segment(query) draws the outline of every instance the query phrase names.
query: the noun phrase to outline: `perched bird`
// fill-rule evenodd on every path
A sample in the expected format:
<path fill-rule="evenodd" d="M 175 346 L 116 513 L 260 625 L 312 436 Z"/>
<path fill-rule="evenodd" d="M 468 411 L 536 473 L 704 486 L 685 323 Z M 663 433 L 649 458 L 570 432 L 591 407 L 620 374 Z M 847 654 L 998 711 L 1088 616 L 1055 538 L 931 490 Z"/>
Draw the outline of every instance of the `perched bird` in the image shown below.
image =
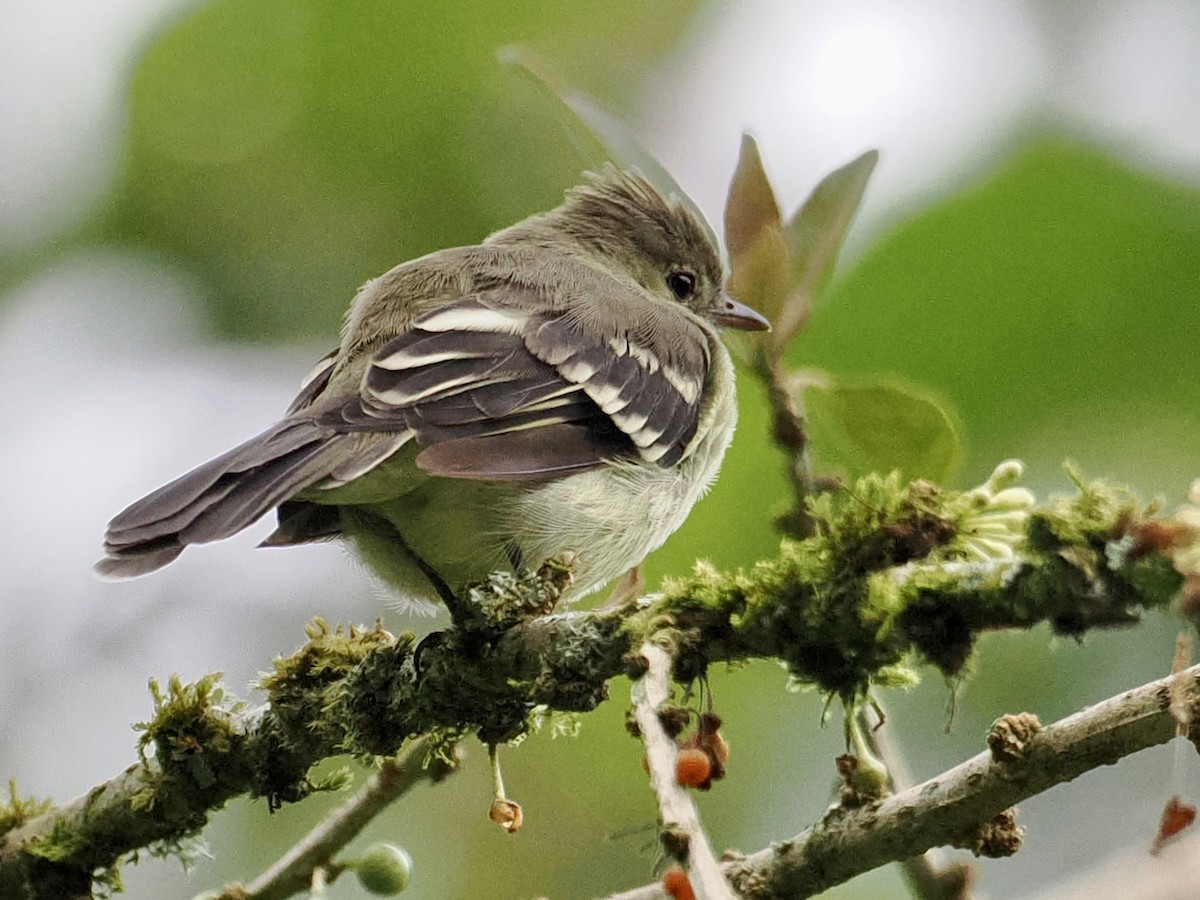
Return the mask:
<path fill-rule="evenodd" d="M 535 566 L 551 556 L 574 553 L 574 597 L 592 591 L 635 566 L 677 529 L 717 475 L 736 422 L 734 370 L 716 328 L 768 329 L 765 318 L 724 294 L 722 260 L 704 224 L 674 195 L 666 196 L 642 176 L 608 168 L 567 193 L 561 205 L 494 234 L 479 245 L 443 250 L 397 266 L 361 287 L 347 315 L 339 346 L 315 367 L 282 419 L 248 441 L 139 500 L 110 521 L 97 573 L 108 578 L 136 577 L 171 563 L 188 545 L 225 539 L 275 508 L 279 524 L 263 545 L 278 546 L 344 537 L 382 578 L 411 598 L 453 600 L 465 585 L 499 569 Z"/>

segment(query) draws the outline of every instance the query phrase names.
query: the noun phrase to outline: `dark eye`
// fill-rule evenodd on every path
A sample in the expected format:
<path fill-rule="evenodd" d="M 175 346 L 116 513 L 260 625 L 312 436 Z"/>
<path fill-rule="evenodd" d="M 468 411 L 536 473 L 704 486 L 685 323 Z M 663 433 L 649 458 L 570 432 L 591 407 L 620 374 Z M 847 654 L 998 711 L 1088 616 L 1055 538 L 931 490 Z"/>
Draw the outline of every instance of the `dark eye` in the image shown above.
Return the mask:
<path fill-rule="evenodd" d="M 678 300 L 686 300 L 694 294 L 696 287 L 696 275 L 686 271 L 676 271 L 667 276 L 667 285 Z"/>

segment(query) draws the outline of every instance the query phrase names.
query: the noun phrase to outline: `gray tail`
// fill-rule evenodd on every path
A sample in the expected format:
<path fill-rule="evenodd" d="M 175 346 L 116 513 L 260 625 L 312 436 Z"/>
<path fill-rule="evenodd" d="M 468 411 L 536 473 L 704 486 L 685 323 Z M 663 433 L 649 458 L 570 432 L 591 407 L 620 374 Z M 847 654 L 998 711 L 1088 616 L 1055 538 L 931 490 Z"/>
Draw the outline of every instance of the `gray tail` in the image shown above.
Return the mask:
<path fill-rule="evenodd" d="M 113 581 L 136 577 L 165 566 L 179 556 L 187 545 L 220 540 L 241 530 L 290 497 L 327 476 L 334 469 L 344 435 L 336 435 L 309 420 L 284 420 L 256 437 L 184 475 L 129 506 L 109 522 L 104 545 L 106 556 L 93 567 L 99 576 Z"/>

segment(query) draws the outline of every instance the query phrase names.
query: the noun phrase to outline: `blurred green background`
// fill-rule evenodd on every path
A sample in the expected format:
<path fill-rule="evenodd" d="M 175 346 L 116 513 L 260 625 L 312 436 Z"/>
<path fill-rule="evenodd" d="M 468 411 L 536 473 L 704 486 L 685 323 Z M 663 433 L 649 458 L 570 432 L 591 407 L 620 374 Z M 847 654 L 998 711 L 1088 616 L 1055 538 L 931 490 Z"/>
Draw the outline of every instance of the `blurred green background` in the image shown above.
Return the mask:
<path fill-rule="evenodd" d="M 1166 38 L 1200 22 L 1189 4 L 1086 4 L 915 3 L 904 15 L 883 4 L 738 4 L 604 0 L 583 4 L 264 0 L 179 4 L 130 0 L 113 8 L 101 77 L 70 63 L 73 44 L 28 1 L 5 10 L 7 32 L 25 36 L 25 72 L 2 95 L 29 141 L 9 143 L 0 224 L 0 374 L 8 385 L 1 487 L 12 511 L 0 536 L 11 589 L 0 601 L 9 624 L 0 649 L 0 774 L 64 800 L 133 760 L 127 723 L 146 715 L 145 678 L 224 669 L 236 693 L 277 653 L 291 649 L 311 615 L 366 622 L 386 606 L 366 576 L 326 547 L 267 554 L 196 550 L 156 581 L 98 587 L 86 577 L 106 517 L 143 491 L 241 438 L 285 405 L 308 364 L 332 343 L 354 287 L 400 261 L 444 246 L 466 243 L 556 202 L 581 163 L 553 115 L 496 63 L 497 48 L 518 41 L 562 78 L 617 111 L 718 221 L 742 127 L 755 131 L 789 214 L 821 176 L 872 145 L 883 157 L 840 272 L 788 358 L 848 379 L 886 377 L 943 398 L 966 442 L 955 486 L 979 483 L 1002 458 L 1021 457 L 1039 494 L 1067 488 L 1062 460 L 1177 504 L 1200 469 L 1200 169 L 1187 166 L 1199 69 Z M 526 807 L 526 827 L 510 837 L 489 823 L 486 754 L 471 745 L 466 772 L 435 789 L 422 788 L 372 825 L 366 837 L 405 844 L 416 862 L 410 897 L 589 898 L 654 878 L 653 801 L 623 720 L 628 684 L 620 682 L 574 740 L 538 734 L 503 755 L 509 792 Z M 883 698 L 914 773 L 923 779 L 982 749 L 982 732 L 999 713 L 1031 710 L 1047 721 L 1168 671 L 1177 622 L 1160 615 L 1133 629 L 1061 645 L 1043 631 L 985 639 L 947 735 L 948 687 L 935 676 L 911 693 Z M 781 669 L 763 663 L 712 675 L 733 753 L 728 779 L 699 801 L 715 845 L 751 851 L 792 835 L 821 814 L 831 799 L 841 730 L 820 728 L 821 697 L 787 694 Z M 1195 793 L 1196 769 L 1176 770 L 1168 752 L 1144 754 L 1023 806 L 1029 844 L 1014 860 L 982 863 L 985 892 L 1015 897 L 1089 867 L 1122 847 L 1148 845 L 1167 795 Z M 717 488 L 645 570 L 650 584 L 701 557 L 731 568 L 773 553 L 771 520 L 786 490 L 758 388 L 743 377 L 741 428 Z M 204 834 L 213 856 L 185 874 L 175 862 L 145 860 L 125 872 L 131 898 L 185 897 L 260 872 L 339 798 L 316 799 L 270 816 L 263 803 L 234 802 Z M 835 890 L 835 897 L 896 897 L 903 887 L 890 869 Z M 392 629 L 436 627 L 391 611 Z M 1099 796 L 1122 817 L 1093 815 Z M 366 896 L 347 882 L 332 897 Z"/>

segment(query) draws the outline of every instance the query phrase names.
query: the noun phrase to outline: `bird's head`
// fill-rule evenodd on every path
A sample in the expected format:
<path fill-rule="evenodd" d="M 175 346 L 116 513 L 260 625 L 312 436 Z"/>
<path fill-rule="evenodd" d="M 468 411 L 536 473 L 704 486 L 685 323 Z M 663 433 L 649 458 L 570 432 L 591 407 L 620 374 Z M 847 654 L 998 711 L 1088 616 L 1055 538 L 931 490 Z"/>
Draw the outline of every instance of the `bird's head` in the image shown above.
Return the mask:
<path fill-rule="evenodd" d="M 588 176 L 588 182 L 570 190 L 561 206 L 530 221 L 556 242 L 565 240 L 619 278 L 630 278 L 663 303 L 680 304 L 702 318 L 719 325 L 744 330 L 767 330 L 770 324 L 764 317 L 724 293 L 726 276 L 721 256 L 708 228 L 693 210 L 675 194 L 666 195 L 640 173 L 621 171 L 611 165 Z"/>

